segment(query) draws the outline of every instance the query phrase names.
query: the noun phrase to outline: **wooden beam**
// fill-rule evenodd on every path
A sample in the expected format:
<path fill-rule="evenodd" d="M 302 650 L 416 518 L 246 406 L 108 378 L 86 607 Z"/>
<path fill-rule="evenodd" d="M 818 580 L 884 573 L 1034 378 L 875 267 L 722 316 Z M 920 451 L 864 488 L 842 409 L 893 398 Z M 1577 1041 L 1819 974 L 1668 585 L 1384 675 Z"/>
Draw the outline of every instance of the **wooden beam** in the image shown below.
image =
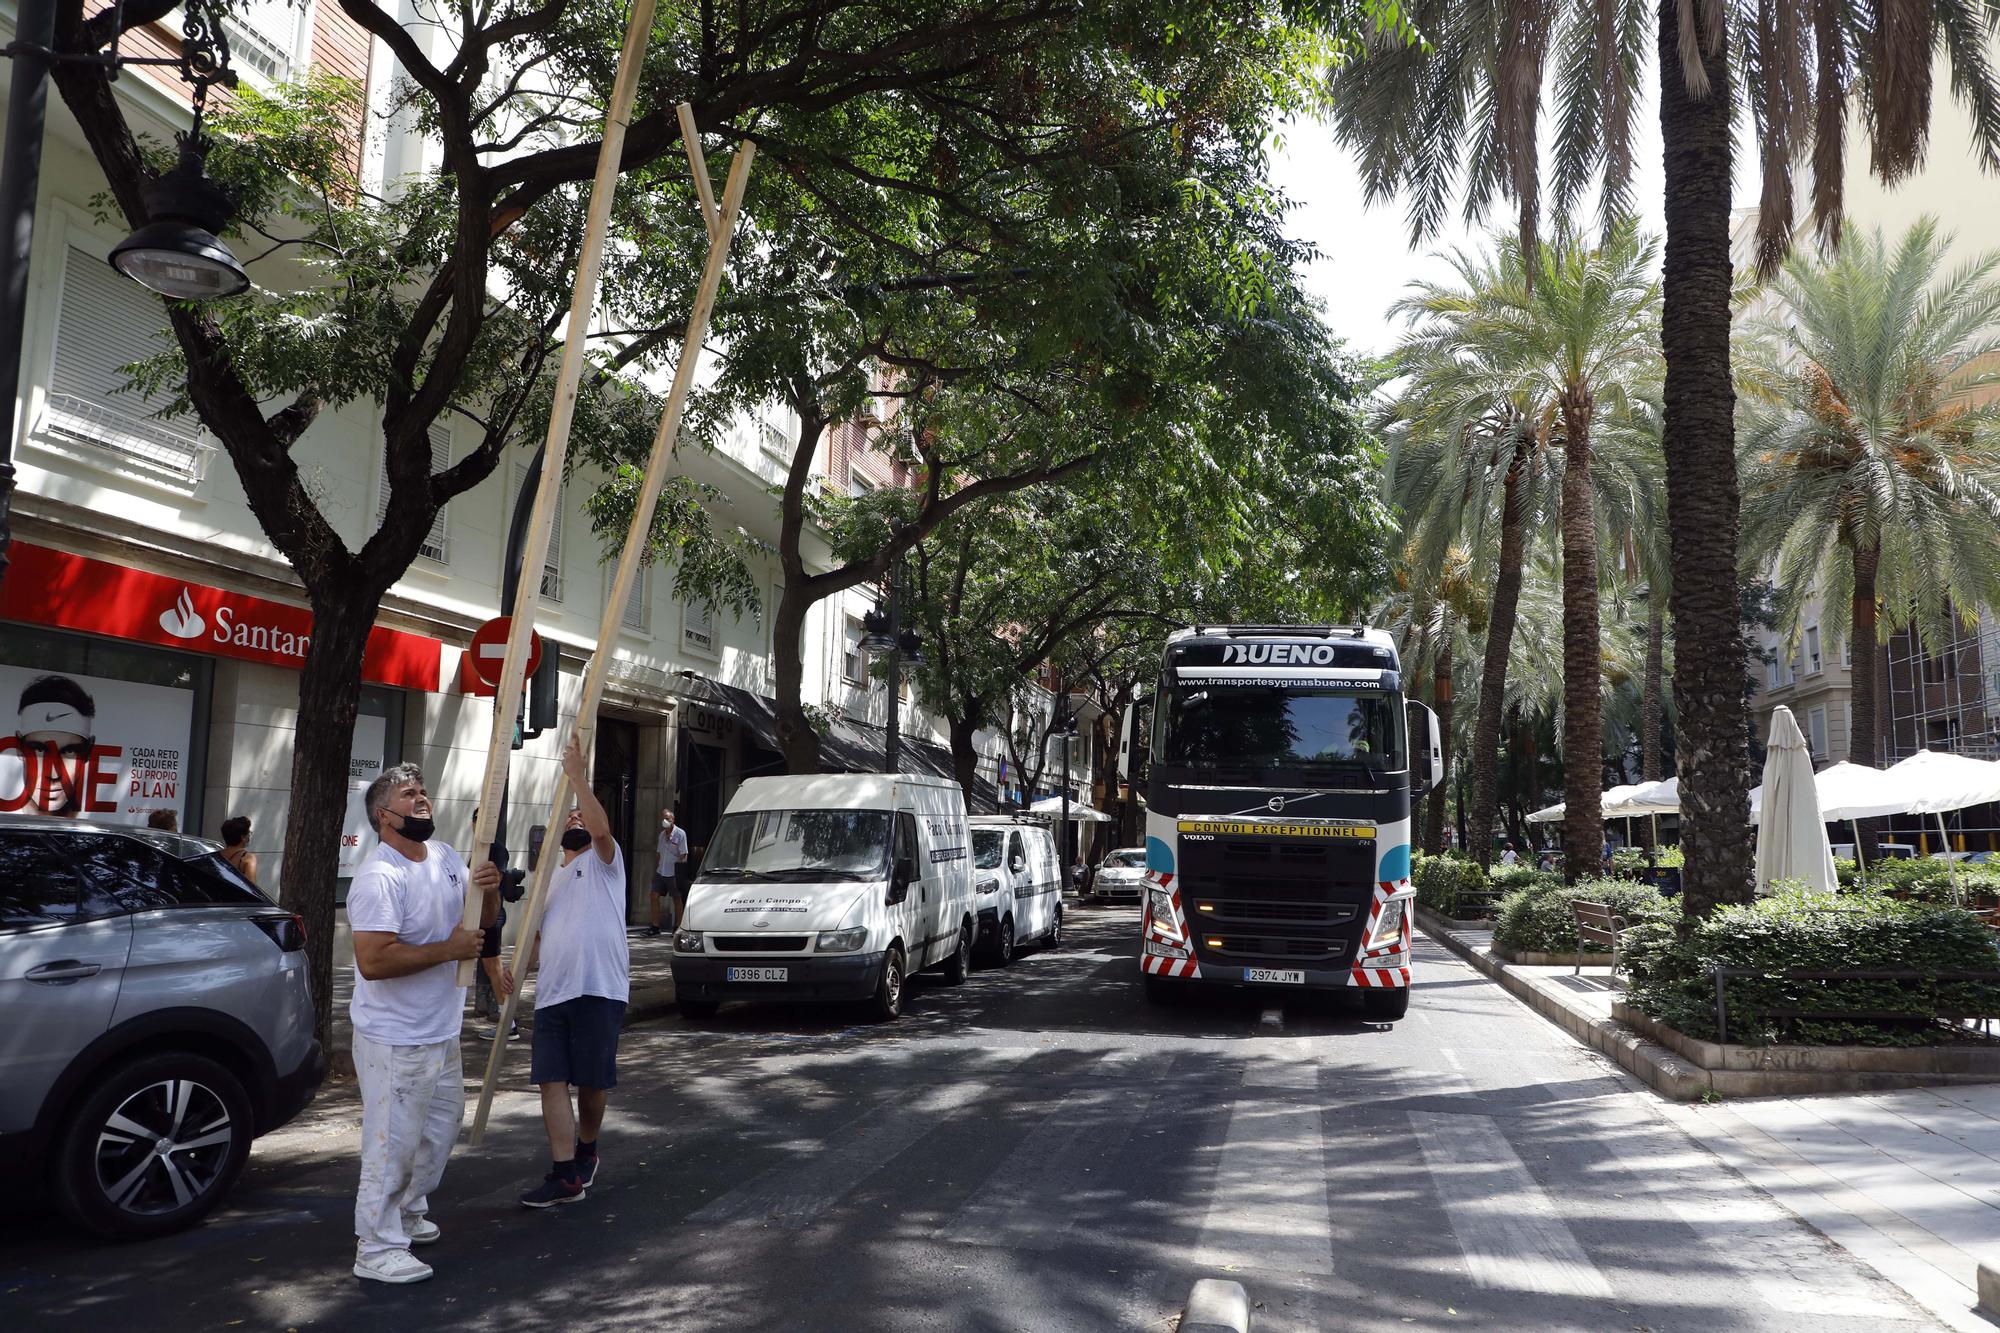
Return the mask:
<path fill-rule="evenodd" d="M 642 489 L 602 613 L 596 647 L 587 668 L 573 733 L 588 760 L 598 711 L 616 646 L 626 601 L 639 574 L 660 492 L 673 462 L 682 415 L 690 393 L 723 273 L 755 150 L 747 140 L 740 144 L 727 180 L 718 223 L 719 238 L 711 244 L 687 327 L 676 372 L 644 473 Z M 560 858 L 558 848 L 545 843 L 527 899 L 511 960 L 518 962 L 530 956 L 539 930 L 549 884 Z M 516 991 L 504 1002 L 470 1132 L 470 1142 L 476 1147 L 482 1137 L 498 1075 L 508 1047 L 506 1039 L 526 976 L 516 972 Z M 568 776 L 559 773 L 547 828 L 559 829 L 567 816 L 570 799 Z M 684 103 L 680 109 L 685 124 L 690 112 Z"/>
<path fill-rule="evenodd" d="M 682 102 L 677 109 L 683 141 L 700 204 L 703 224 L 712 246 L 727 244 L 718 209 L 712 190 L 712 184 L 698 130 L 690 104 Z"/>

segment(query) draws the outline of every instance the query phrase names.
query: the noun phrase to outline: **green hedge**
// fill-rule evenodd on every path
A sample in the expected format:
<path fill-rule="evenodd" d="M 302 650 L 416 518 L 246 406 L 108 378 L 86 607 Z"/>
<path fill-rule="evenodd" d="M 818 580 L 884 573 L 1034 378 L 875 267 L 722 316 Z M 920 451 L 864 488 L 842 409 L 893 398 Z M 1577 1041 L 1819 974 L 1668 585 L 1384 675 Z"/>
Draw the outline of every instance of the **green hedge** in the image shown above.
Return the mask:
<path fill-rule="evenodd" d="M 1624 847 L 1613 850 L 1613 875 L 1622 878 L 1637 879 L 1649 864 L 1644 848 Z M 1652 863 L 1663 868 L 1682 868 L 1684 864 L 1683 853 L 1678 845 L 1659 847 Z"/>
<path fill-rule="evenodd" d="M 1566 886 L 1559 882 L 1538 884 L 1509 895 L 1500 905 L 1493 944 L 1520 952 L 1573 953 L 1577 945 L 1576 922 L 1569 904 L 1577 900 L 1607 903 L 1615 914 L 1634 924 L 1652 920 L 1670 921 L 1679 914 L 1678 900 L 1663 898 L 1654 887 L 1616 879 L 1590 879 Z"/>
<path fill-rule="evenodd" d="M 1934 1005 L 1929 990 L 1886 981 L 1786 981 L 1774 975 L 1787 970 L 1875 970 L 2000 971 L 2000 950 L 1991 931 L 1965 910 L 1863 890 L 1830 899 L 1794 883 L 1752 904 L 1721 908 L 1679 940 L 1670 921 L 1640 927 L 1625 945 L 1631 977 L 1626 999 L 1636 1008 L 1692 1037 L 1715 1040 L 1713 969 L 1756 968 L 1769 976 L 1732 979 L 1727 988 L 1731 1042 L 1905 1046 L 1966 1039 L 1965 1031 L 1938 1017 L 1937 1012 L 2000 1015 L 2000 983 L 1938 983 Z M 1769 1009 L 1859 1009 L 1908 1015 L 1888 1020 L 1798 1020 L 1783 1032 Z"/>
<path fill-rule="evenodd" d="M 1892 859 L 1871 863 L 1867 871 L 1868 887 L 1929 902 L 1950 903 L 1955 901 L 1952 884 L 1953 866 L 1936 858 L 1920 857 L 1905 859 Z M 1961 894 L 1990 896 L 2000 893 L 2000 868 L 1988 863 L 1969 864 L 1961 863 L 1956 866 L 1956 877 Z"/>
<path fill-rule="evenodd" d="M 1446 917 L 1459 918 L 1462 910 L 1471 910 L 1472 905 L 1465 900 L 1468 893 L 1481 893 L 1489 888 L 1488 876 L 1476 862 L 1450 853 L 1434 856 L 1413 854 L 1411 876 L 1419 904 Z"/>

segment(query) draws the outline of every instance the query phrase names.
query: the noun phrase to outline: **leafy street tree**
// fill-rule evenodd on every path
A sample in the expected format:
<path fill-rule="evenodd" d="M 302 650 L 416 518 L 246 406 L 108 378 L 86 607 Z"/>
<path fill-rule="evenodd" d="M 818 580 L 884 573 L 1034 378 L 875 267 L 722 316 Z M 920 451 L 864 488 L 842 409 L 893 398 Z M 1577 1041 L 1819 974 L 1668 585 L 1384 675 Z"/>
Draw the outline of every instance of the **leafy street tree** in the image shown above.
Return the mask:
<path fill-rule="evenodd" d="M 1850 759 L 1872 766 L 1876 753 L 1878 604 L 1892 629 L 1915 620 L 1925 638 L 1938 643 L 1953 637 L 1952 619 L 2000 606 L 2000 399 L 1991 392 L 2000 375 L 1990 363 L 2000 344 L 2000 253 L 1989 253 L 1947 271 L 1950 239 L 1924 218 L 1890 250 L 1879 232 L 1864 238 L 1849 228 L 1837 258 L 1822 262 L 1794 255 L 1769 291 L 1775 304 L 1753 328 L 1739 377 L 1746 566 L 1757 573 L 1775 559 L 1779 623 L 1787 639 L 1796 642 L 1807 600 L 1825 596 L 1824 633 L 1851 643 L 1853 671 Z"/>
<path fill-rule="evenodd" d="M 265 535 L 296 572 L 315 619 L 303 675 L 280 893 L 306 920 L 323 1031 L 328 1023 L 335 855 L 364 643 L 384 595 L 410 564 L 441 506 L 490 475 L 510 441 L 537 432 L 563 321 L 536 290 L 563 290 L 621 33 L 616 7 L 446 0 L 433 19 L 453 35 L 453 55 L 434 63 L 413 31 L 373 0 L 336 0 L 402 66 L 401 104 L 442 152 L 436 172 L 393 184 L 394 202 L 367 197 L 353 177 L 351 120 L 336 105 L 357 92 L 322 80 L 266 103 L 244 95 L 245 118 L 218 131 L 211 170 L 237 193 L 242 230 L 267 235 L 282 254 L 252 265 L 260 289 L 237 302 L 164 309 L 184 362 L 187 405 L 224 446 Z M 599 389 L 642 382 L 677 340 L 705 245 L 680 159 L 677 101 L 723 143 L 749 134 L 763 152 L 748 215 L 790 222 L 784 200 L 801 200 L 864 231 L 891 214 L 905 236 L 935 216 L 1019 222 L 995 203 L 1063 211 L 1072 222 L 1067 266 L 1029 245 L 1028 261 L 1049 260 L 1043 285 L 1098 276 L 1074 264 L 1091 221 L 1110 216 L 1127 143 L 1174 144 L 1196 193 L 1228 79 L 1260 81 L 1270 97 L 1329 54 L 1342 35 L 1394 12 L 1387 0 L 1314 6 L 1315 27 L 1290 26 L 1263 0 L 1168 6 L 1153 0 L 923 0 L 893 7 L 831 0 L 807 5 L 667 6 L 659 13 L 622 162 L 625 173 L 598 322 Z M 382 526 L 350 550 L 314 489 L 310 429 L 325 413 L 356 405 L 377 419 L 390 496 Z M 102 64 L 59 63 L 53 77 L 107 180 L 110 205 L 134 226 L 148 221 L 143 192 L 165 155 L 136 139 Z M 79 55 L 165 13 L 158 0 L 87 12 L 83 0 L 58 0 L 56 50 Z M 433 476 L 427 432 L 447 414 L 471 423 L 479 438 L 466 455 Z M 801 255 L 784 234 L 752 225 L 739 251 L 781 265 Z M 929 275 L 960 267 L 949 244 L 920 244 L 904 270 Z M 836 252 L 823 252 L 793 276 L 810 284 L 840 270 Z M 794 311 L 764 307 L 766 322 L 791 322 Z M 739 317 L 727 336 L 747 339 L 750 322 Z"/>

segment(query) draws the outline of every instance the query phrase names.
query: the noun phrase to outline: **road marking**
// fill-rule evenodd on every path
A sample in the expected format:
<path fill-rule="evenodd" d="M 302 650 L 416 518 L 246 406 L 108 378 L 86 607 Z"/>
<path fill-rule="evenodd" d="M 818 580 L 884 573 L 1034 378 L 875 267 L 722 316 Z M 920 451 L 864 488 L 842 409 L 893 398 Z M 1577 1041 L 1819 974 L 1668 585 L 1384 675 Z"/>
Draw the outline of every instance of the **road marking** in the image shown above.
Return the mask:
<path fill-rule="evenodd" d="M 1290 1100 L 1242 1095 L 1233 1103 L 1192 1270 L 1212 1273 L 1229 1265 L 1258 1270 L 1332 1274 L 1331 1243 L 1320 1107 L 1313 1098 Z M 1282 1089 L 1309 1085 L 1302 1082 L 1316 1067 L 1295 1060 L 1254 1064 L 1243 1080 L 1246 1091 L 1274 1086 L 1257 1080 L 1280 1077 Z"/>
<path fill-rule="evenodd" d="M 1611 1299 L 1611 1289 L 1490 1116 L 1407 1113 L 1439 1197 L 1473 1278 L 1487 1288 L 1527 1290 L 1550 1294 Z"/>
<path fill-rule="evenodd" d="M 1041 1251 L 1062 1248 L 1089 1198 L 1103 1198 L 1111 1188 L 1113 1163 L 1123 1143 L 1150 1112 L 1156 1087 L 1143 1085 L 1129 1090 L 1081 1089 L 1069 1092 L 1037 1122 L 1015 1150 L 980 1184 L 972 1197 L 937 1234 L 945 1241 Z"/>
<path fill-rule="evenodd" d="M 940 1125 L 952 1114 L 983 1099 L 989 1085 L 974 1080 L 935 1086 L 903 1104 L 876 1103 L 860 1116 L 835 1130 L 816 1153 L 776 1165 L 693 1213 L 688 1220 L 701 1225 L 771 1220 L 784 1227 L 803 1227 Z"/>

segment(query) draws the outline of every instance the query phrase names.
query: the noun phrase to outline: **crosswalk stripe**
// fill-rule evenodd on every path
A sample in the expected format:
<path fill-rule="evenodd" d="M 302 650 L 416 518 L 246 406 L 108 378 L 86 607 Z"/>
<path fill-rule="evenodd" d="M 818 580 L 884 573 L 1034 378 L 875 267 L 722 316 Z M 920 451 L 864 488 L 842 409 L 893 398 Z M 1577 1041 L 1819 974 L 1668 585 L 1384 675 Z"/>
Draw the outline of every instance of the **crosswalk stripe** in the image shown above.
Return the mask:
<path fill-rule="evenodd" d="M 1411 1111 L 1408 1115 L 1440 1201 L 1472 1275 L 1484 1287 L 1608 1299 L 1613 1293 L 1491 1117 Z"/>
<path fill-rule="evenodd" d="M 829 1135 L 826 1145 L 808 1158 L 780 1163 L 690 1215 L 690 1221 L 701 1225 L 770 1220 L 787 1227 L 804 1226 L 941 1124 L 950 1115 L 985 1098 L 989 1085 L 976 1080 L 930 1087 L 914 1099 L 890 1107 L 878 1103 Z"/>
<path fill-rule="evenodd" d="M 1314 1099 L 1288 1100 L 1266 1094 L 1240 1097 L 1233 1103 L 1197 1248 L 1196 1272 L 1213 1272 L 1229 1267 L 1331 1275 L 1331 1222 L 1326 1195 L 1321 1113 Z M 1254 1065 L 1246 1074 L 1244 1089 L 1263 1091 L 1271 1086 L 1254 1080 L 1280 1078 L 1279 1089 L 1306 1085 L 1296 1082 L 1313 1068 L 1300 1060 Z"/>
<path fill-rule="evenodd" d="M 1036 1125 L 937 1234 L 946 1241 L 1041 1251 L 1057 1250 L 1067 1244 L 1080 1210 L 1072 1204 L 1072 1196 L 1108 1190 L 1110 1170 L 1124 1141 L 1150 1112 L 1156 1087 L 1142 1084 L 1134 1088 L 1075 1090 L 1064 1096 Z"/>

